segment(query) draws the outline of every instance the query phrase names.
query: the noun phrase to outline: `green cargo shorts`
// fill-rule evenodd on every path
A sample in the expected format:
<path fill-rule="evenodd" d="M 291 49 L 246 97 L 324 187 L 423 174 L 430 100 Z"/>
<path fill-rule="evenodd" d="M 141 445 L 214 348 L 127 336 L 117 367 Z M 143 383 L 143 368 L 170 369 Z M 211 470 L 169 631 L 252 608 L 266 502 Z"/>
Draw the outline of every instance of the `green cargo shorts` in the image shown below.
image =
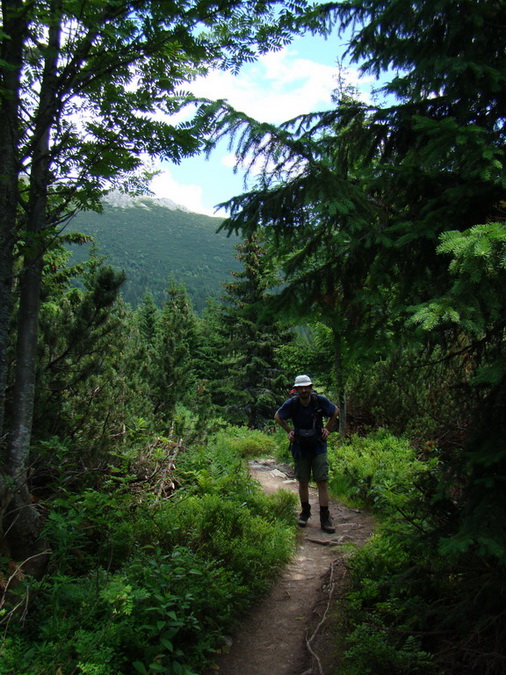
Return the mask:
<path fill-rule="evenodd" d="M 303 483 L 309 483 L 312 475 L 315 482 L 327 481 L 329 476 L 329 464 L 326 452 L 309 457 L 294 457 L 295 476 L 296 480 Z"/>

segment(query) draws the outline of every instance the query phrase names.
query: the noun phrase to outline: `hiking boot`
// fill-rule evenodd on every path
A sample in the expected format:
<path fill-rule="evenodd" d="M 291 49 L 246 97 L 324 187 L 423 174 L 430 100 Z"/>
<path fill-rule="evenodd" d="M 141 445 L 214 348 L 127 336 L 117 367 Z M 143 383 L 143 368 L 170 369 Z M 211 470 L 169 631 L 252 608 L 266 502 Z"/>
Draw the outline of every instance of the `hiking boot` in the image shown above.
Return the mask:
<path fill-rule="evenodd" d="M 304 505 L 300 514 L 299 513 L 298 524 L 301 527 L 306 527 L 308 519 L 311 517 L 311 507 L 309 506 L 305 507 L 307 506 Z"/>
<path fill-rule="evenodd" d="M 332 521 L 329 513 L 327 508 L 327 510 L 320 513 L 320 521 L 322 530 L 328 533 L 335 533 L 335 528 L 332 524 Z"/>

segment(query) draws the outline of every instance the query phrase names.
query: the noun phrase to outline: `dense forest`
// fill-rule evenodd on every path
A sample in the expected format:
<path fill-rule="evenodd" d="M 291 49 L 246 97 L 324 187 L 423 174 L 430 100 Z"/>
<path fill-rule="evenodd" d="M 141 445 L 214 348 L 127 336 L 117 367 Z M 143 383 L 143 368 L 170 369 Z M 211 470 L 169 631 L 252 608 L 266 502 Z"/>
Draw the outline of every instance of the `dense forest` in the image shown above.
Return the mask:
<path fill-rule="evenodd" d="M 223 219 L 190 212 L 175 208 L 169 208 L 158 200 L 148 197 L 140 197 L 123 206 L 119 205 L 116 196 L 113 202 L 108 198 L 99 214 L 92 211 L 78 213 L 65 227 L 65 232 L 78 232 L 93 238 L 86 244 L 68 244 L 72 254 L 71 264 L 84 262 L 89 256 L 91 248 L 96 255 L 103 256 L 108 265 L 124 270 L 126 278 L 120 294 L 125 302 L 133 307 L 138 306 L 149 291 L 158 307 L 162 304 L 169 277 L 183 284 L 191 299 L 193 307 L 198 313 L 202 313 L 210 297 L 219 297 L 222 293 L 222 284 L 228 280 L 232 271 L 238 271 L 240 267 L 234 255 L 234 247 L 238 242 L 238 237 L 217 231 Z"/>
<path fill-rule="evenodd" d="M 506 189 L 504 176 L 506 99 L 505 4 L 496 0 L 398 2 L 393 0 L 350 0 L 313 6 L 308 1 L 125 1 L 5 0 L 1 4 L 0 253 L 0 566 L 1 673 L 201 673 L 210 667 L 223 638 L 293 554 L 296 504 L 291 494 L 262 495 L 247 474 L 245 458 L 267 453 L 286 460 L 286 435 L 272 430 L 272 414 L 285 398 L 295 373 L 309 372 L 319 390 L 340 403 L 340 428 L 329 444 L 332 495 L 376 513 L 377 530 L 366 546 L 348 558 L 349 589 L 340 604 L 340 674 L 377 674 L 498 675 L 506 671 L 506 361 L 504 349 L 506 294 Z M 222 138 L 229 138 L 240 163 L 264 167 L 254 189 L 231 200 L 221 230 L 236 235 L 237 266 L 221 292 L 197 312 L 182 281 L 168 278 L 162 295 L 147 291 L 135 306 L 123 300 L 125 272 L 95 254 L 72 261 L 68 245 L 87 244 L 90 235 L 63 227 L 77 212 L 102 210 L 104 195 L 117 188 L 138 195 L 146 192 L 143 154 L 175 161 L 212 149 Z M 364 104 L 344 82 L 335 92 L 333 111 L 302 116 L 278 126 L 258 123 L 223 101 L 195 101 L 181 89 L 210 67 L 234 70 L 306 30 L 346 39 L 349 59 L 383 82 L 373 105 Z M 191 105 L 192 121 L 174 125 L 172 115 Z"/>

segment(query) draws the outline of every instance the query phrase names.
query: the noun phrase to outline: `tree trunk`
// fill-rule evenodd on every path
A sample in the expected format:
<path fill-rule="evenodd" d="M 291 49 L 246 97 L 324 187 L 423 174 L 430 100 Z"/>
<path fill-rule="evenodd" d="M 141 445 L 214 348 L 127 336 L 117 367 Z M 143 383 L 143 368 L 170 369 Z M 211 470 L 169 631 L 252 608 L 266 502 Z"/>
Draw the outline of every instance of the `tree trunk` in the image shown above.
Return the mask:
<path fill-rule="evenodd" d="M 10 66 L 2 68 L 0 85 L 4 93 L 0 99 L 0 118 L 2 122 L 0 126 L 0 461 L 0 466 L 6 466 L 5 447 L 6 430 L 5 425 L 5 412 L 8 369 L 8 353 L 10 342 L 10 324 L 13 301 L 12 292 L 14 268 L 14 248 L 17 238 L 18 183 L 20 166 L 19 153 L 20 126 L 19 121 L 19 96 L 22 61 L 23 44 L 27 26 L 18 0 L 2 0 L 2 12 L 4 37 L 0 43 L 0 58 Z M 0 474 L 0 534 L 3 530 L 3 521 L 5 510 L 12 496 L 4 476 Z"/>
<path fill-rule="evenodd" d="M 48 49 L 41 86 L 34 136 L 36 140 L 33 149 L 27 222 L 27 229 L 30 244 L 27 248 L 21 279 L 12 421 L 8 447 L 8 472 L 12 480 L 14 495 L 7 514 L 8 526 L 7 540 L 12 557 L 19 561 L 30 560 L 27 571 L 38 576 L 46 561 L 46 556 L 41 555 L 45 543 L 40 540 L 41 517 L 32 501 L 28 484 L 29 461 L 36 379 L 38 329 L 44 251 L 45 247 L 44 234 L 47 224 L 48 191 L 50 179 L 50 135 L 58 103 L 56 88 L 56 67 L 60 49 L 60 4 L 57 0 L 52 6 L 54 20 L 49 22 Z"/>
<path fill-rule="evenodd" d="M 19 159 L 19 139 L 20 135 L 19 120 L 19 95 L 23 45 L 26 23 L 19 15 L 19 3 L 15 0 L 2 0 L 3 29 L 6 35 L 0 43 L 0 58 L 10 66 L 2 69 L 0 85 L 5 93 L 0 98 L 1 123 L 0 128 L 0 440 L 4 433 L 5 403 L 5 394 L 7 379 L 10 314 L 12 306 L 13 255 L 17 234 L 18 183 L 20 166 Z"/>
<path fill-rule="evenodd" d="M 339 434 L 341 438 L 344 438 L 346 434 L 347 410 L 346 393 L 343 391 L 339 401 L 340 414 L 339 417 Z"/>
<path fill-rule="evenodd" d="M 34 402 L 38 328 L 38 320 L 40 301 L 40 281 L 42 265 L 42 255 L 38 259 L 30 261 L 26 259 L 21 288 L 16 359 L 15 383 L 13 395 L 13 405 L 8 452 L 8 471 L 15 487 L 15 493 L 9 509 L 10 533 L 9 537 L 11 554 L 17 560 L 29 557 L 33 551 L 34 544 L 40 530 L 38 513 L 34 510 L 28 488 L 28 466 Z"/>
<path fill-rule="evenodd" d="M 346 434 L 346 422 L 347 412 L 346 397 L 345 376 L 344 371 L 340 336 L 337 331 L 333 330 L 334 348 L 334 361 L 335 373 L 338 395 L 338 403 L 340 411 L 339 416 L 339 434 L 342 439 Z"/>

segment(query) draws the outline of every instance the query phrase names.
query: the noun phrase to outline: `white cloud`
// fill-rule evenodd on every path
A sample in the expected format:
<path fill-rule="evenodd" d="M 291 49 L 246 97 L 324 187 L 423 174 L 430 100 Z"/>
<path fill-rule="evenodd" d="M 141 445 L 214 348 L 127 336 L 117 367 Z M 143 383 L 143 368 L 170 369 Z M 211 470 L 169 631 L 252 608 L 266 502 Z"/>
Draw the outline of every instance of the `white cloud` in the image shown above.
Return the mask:
<path fill-rule="evenodd" d="M 236 155 L 232 154 L 225 154 L 221 159 L 221 164 L 225 166 L 230 168 L 234 168 L 236 164 Z"/>
<path fill-rule="evenodd" d="M 254 64 L 244 69 L 237 77 L 227 72 L 214 71 L 204 78 L 199 78 L 191 87 L 196 95 L 212 99 L 224 98 L 234 107 L 259 120 L 278 123 L 300 114 L 331 106 L 331 94 L 336 86 L 337 68 L 296 57 L 294 52 L 285 48 L 277 52 L 264 55 Z"/>
<path fill-rule="evenodd" d="M 337 87 L 339 70 L 337 65 L 326 65 L 310 59 L 298 57 L 297 52 L 286 47 L 281 50 L 263 55 L 253 64 L 245 68 L 236 77 L 229 72 L 214 71 L 205 77 L 197 79 L 191 88 L 196 95 L 212 99 L 224 98 L 234 107 L 261 121 L 279 123 L 301 114 L 333 107 L 331 100 L 332 93 Z M 345 72 L 346 82 L 359 89 L 359 94 L 365 100 L 371 99 L 368 90 L 373 78 L 360 78 L 358 70 L 348 67 Z"/>
<path fill-rule="evenodd" d="M 203 189 L 201 185 L 195 184 L 183 184 L 176 181 L 169 170 L 165 167 L 159 167 L 160 171 L 150 182 L 150 190 L 158 197 L 168 199 L 196 213 L 202 213 L 213 216 L 225 214 L 216 213 L 214 209 L 204 206 L 203 201 Z"/>

